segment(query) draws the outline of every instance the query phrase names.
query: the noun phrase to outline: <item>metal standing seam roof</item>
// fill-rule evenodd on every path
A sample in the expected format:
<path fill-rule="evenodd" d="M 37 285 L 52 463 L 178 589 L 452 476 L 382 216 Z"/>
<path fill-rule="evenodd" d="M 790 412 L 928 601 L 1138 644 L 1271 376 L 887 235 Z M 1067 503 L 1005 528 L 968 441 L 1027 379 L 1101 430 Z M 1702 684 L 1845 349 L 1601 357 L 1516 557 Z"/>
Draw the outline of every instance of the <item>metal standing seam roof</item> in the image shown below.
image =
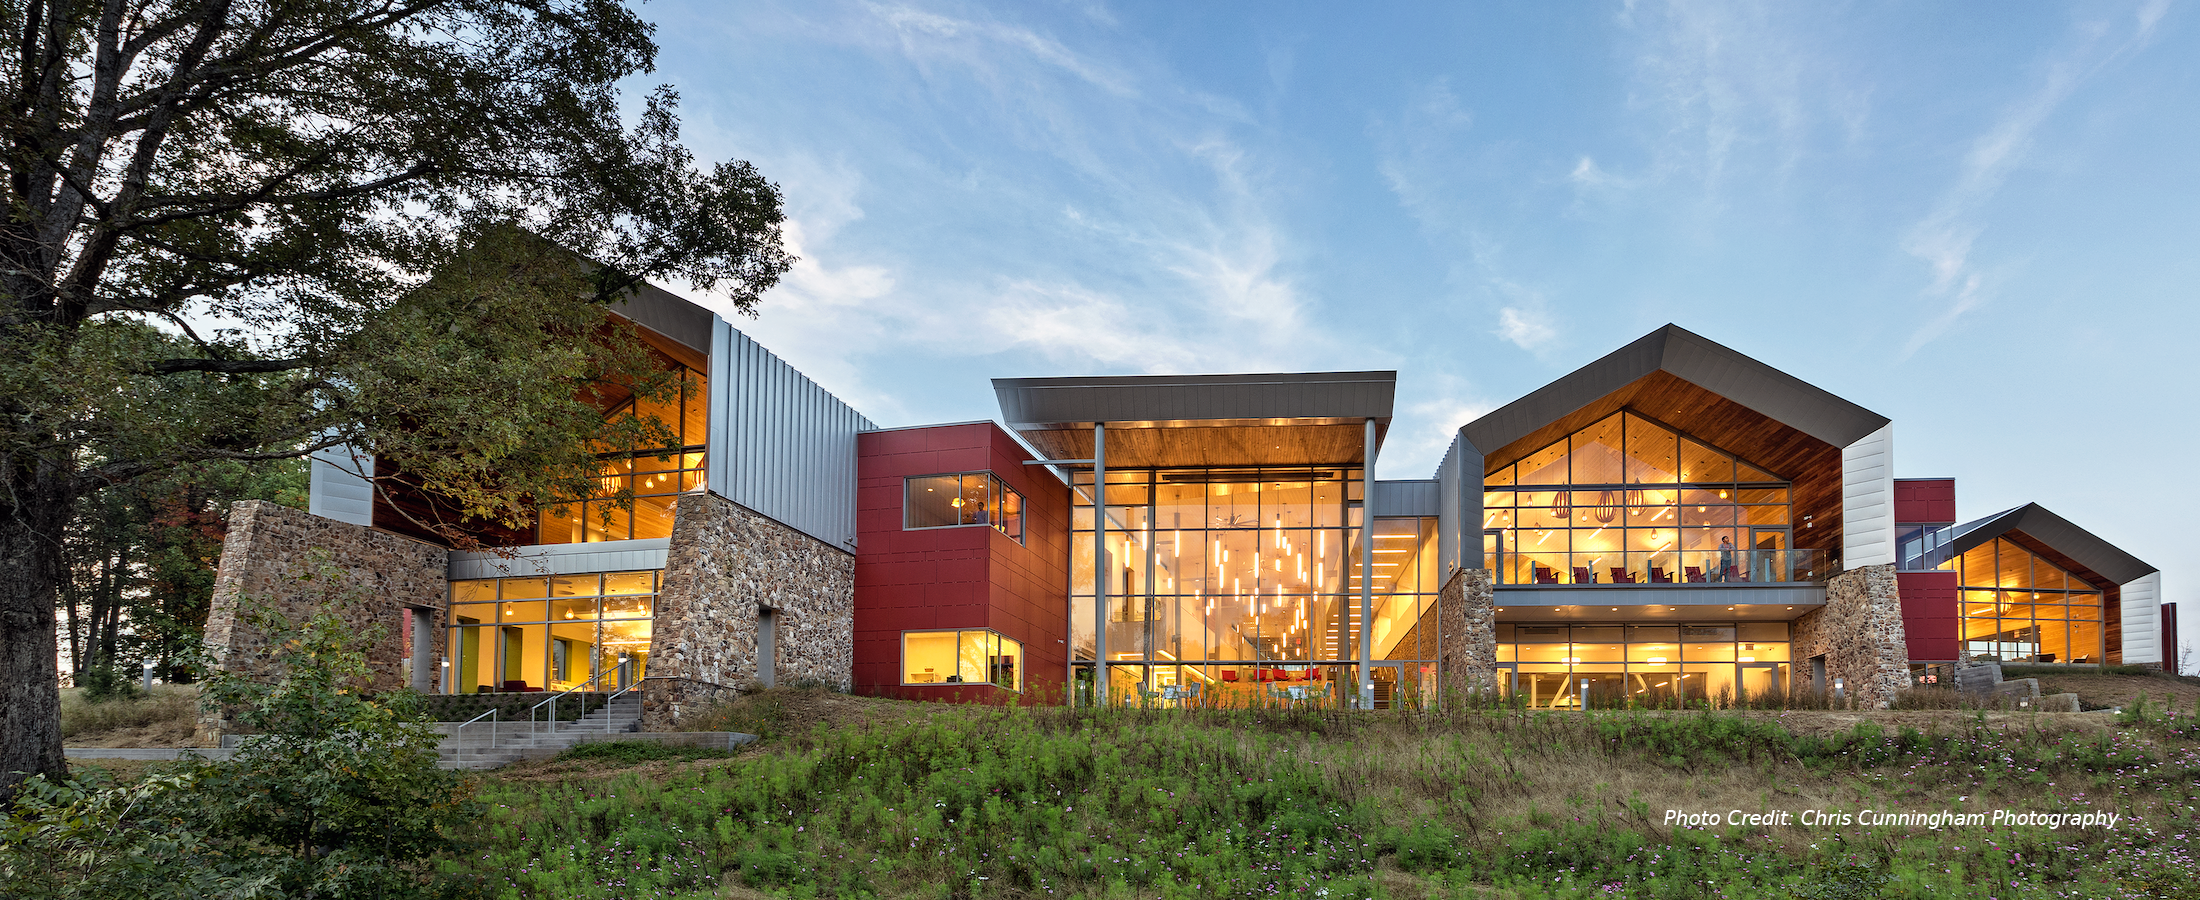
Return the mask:
<path fill-rule="evenodd" d="M 1890 420 L 1732 349 L 1674 325 L 1669 324 L 1460 428 L 1460 435 L 1479 454 L 1494 451 L 1603 398 L 1656 371 L 1664 371 L 1836 447 L 1846 447 L 1887 425 Z"/>
<path fill-rule="evenodd" d="M 612 312 L 678 343 L 706 357 L 711 351 L 713 312 L 651 284 L 645 282 L 609 306 Z"/>
<path fill-rule="evenodd" d="M 2159 570 L 2036 503 L 2028 504 L 1956 526 L 1952 544 L 1956 553 L 1961 554 L 2012 531 L 2023 533 L 2119 585 L 2126 584 Z"/>
<path fill-rule="evenodd" d="M 1202 423 L 1260 424 L 1347 423 L 1373 419 L 1386 429 L 1393 411 L 1396 371 L 1219 375 L 1179 375 L 993 379 L 1005 422 L 1018 431 L 1056 430 L 1085 427 L 1098 423 L 1137 426 Z"/>

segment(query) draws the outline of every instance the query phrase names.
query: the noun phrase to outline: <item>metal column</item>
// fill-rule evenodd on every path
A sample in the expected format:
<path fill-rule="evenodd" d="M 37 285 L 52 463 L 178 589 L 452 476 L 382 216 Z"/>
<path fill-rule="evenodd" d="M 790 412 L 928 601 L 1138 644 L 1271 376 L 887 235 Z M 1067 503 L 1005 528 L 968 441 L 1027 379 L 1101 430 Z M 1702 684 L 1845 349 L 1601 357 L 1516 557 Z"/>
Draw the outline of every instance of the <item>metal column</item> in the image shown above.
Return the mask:
<path fill-rule="evenodd" d="M 1363 430 L 1362 515 L 1362 586 L 1360 594 L 1360 622 L 1357 653 L 1358 680 L 1360 690 L 1359 709 L 1372 709 L 1373 690 L 1369 656 L 1372 612 L 1372 588 L 1374 579 L 1375 499 L 1374 478 L 1376 457 L 1375 422 L 1372 418 L 1365 421 Z"/>
<path fill-rule="evenodd" d="M 1107 631 L 1108 582 L 1112 577 L 1112 568 L 1107 551 L 1105 439 L 1105 425 L 1096 422 L 1094 433 L 1094 484 L 1093 505 L 1095 517 L 1095 630 L 1094 699 L 1096 708 L 1108 706 Z"/>

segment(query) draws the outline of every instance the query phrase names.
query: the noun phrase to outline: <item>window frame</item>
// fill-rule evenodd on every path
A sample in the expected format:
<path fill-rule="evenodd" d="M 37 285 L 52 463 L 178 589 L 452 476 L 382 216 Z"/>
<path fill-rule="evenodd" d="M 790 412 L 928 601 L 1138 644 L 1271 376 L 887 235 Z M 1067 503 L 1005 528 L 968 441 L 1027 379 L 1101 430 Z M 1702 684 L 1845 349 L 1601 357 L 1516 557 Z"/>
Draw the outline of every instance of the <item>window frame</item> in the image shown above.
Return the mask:
<path fill-rule="evenodd" d="M 1024 693 L 1023 684 L 1027 671 L 1024 642 L 1007 636 L 992 628 L 931 628 L 901 630 L 900 650 L 897 661 L 899 683 L 903 686 L 922 687 L 969 687 L 988 686 L 1020 694 Z M 938 634 L 954 635 L 952 655 L 956 663 L 956 672 L 951 676 L 957 681 L 919 682 L 908 680 L 910 675 L 908 659 L 909 637 L 913 635 L 934 635 Z M 989 677 L 976 680 L 961 680 L 964 636 L 968 634 L 982 634 L 990 638 L 992 651 L 987 654 L 987 666 L 994 665 L 997 658 L 1004 655 L 997 651 L 1013 647 L 1015 651 L 1013 686 L 990 680 L 991 672 L 979 673 Z"/>
<path fill-rule="evenodd" d="M 904 476 L 902 531 L 984 527 L 997 531 L 1020 545 L 1025 545 L 1029 510 L 1028 498 L 991 470 L 968 470 Z M 915 507 L 911 500 L 911 492 L 916 482 L 926 479 L 953 478 L 958 480 L 976 476 L 984 476 L 989 492 L 987 503 L 988 521 L 980 522 L 927 525 L 911 524 Z M 1008 517 L 1005 513 L 1008 496 L 1014 496 L 1017 511 L 1014 518 L 1017 529 L 1012 533 L 1005 527 Z"/>

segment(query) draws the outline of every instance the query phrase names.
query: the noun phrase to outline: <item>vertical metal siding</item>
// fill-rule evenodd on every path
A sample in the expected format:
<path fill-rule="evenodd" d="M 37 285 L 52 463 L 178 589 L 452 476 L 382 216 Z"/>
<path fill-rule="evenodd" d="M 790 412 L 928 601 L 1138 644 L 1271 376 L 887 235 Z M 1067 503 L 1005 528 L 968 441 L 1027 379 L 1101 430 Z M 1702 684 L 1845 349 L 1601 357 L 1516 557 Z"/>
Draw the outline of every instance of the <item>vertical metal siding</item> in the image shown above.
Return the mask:
<path fill-rule="evenodd" d="M 1438 501 L 1439 566 L 1442 580 L 1448 582 L 1452 574 L 1463 566 L 1465 539 L 1461 505 L 1463 482 L 1460 473 L 1461 440 L 1456 435 L 1437 469 Z"/>
<path fill-rule="evenodd" d="M 715 320 L 711 354 L 710 414 L 707 468 L 710 491 L 834 546 L 851 551 L 855 548 L 855 434 L 878 426 L 720 318 Z"/>

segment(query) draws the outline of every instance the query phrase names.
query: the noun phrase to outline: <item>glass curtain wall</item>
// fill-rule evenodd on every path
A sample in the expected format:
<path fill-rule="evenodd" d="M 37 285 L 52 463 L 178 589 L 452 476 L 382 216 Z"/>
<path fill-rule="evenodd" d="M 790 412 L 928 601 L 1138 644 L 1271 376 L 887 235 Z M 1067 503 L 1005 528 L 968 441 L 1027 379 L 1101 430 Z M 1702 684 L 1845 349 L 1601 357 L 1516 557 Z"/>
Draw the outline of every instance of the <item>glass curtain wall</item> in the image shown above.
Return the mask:
<path fill-rule="evenodd" d="M 2102 622 L 2103 594 L 2084 580 L 2005 538 L 1996 538 L 1952 559 L 1941 567 L 1957 571 L 1961 594 L 1964 652 L 1973 657 L 2018 662 L 2058 662 L 2099 664 L 2104 658 Z"/>
<path fill-rule="evenodd" d="M 1756 698 L 1784 695 L 1790 682 L 1790 635 L 1788 623 L 1727 623 L 1697 624 L 1498 624 L 1496 637 L 1499 668 L 1513 670 L 1510 680 L 1500 677 L 1500 690 L 1509 690 L 1533 708 L 1604 708 L 1628 705 L 1665 706 L 1700 700 L 1723 706 Z"/>
<path fill-rule="evenodd" d="M 450 670 L 445 680 L 446 693 L 563 691 L 589 683 L 589 690 L 617 690 L 640 682 L 647 665 L 660 571 L 636 571 L 547 577 L 464 580 L 451 582 Z"/>
<path fill-rule="evenodd" d="M 1112 697 L 1221 704 L 1334 699 L 1351 690 L 1360 629 L 1361 491 L 1358 469 L 1295 467 L 1291 468 L 1110 470 L 1105 492 L 1108 543 L 1104 564 L 1095 553 L 1092 472 L 1074 473 L 1071 630 L 1081 692 L 1088 696 L 1096 644 L 1094 605 L 1099 583 L 1107 587 L 1106 633 Z M 1370 658 L 1400 665 L 1375 668 L 1379 700 L 1434 681 L 1437 562 L 1435 522 L 1418 518 L 1378 519 L 1375 539 Z"/>
<path fill-rule="evenodd" d="M 1794 550 L 1791 483 L 1718 449 L 1633 412 L 1615 413 L 1584 429 L 1490 472 L 1485 479 L 1485 563 L 1503 584 L 1709 583 L 1819 580 L 1820 552 Z"/>
<path fill-rule="evenodd" d="M 606 415 L 611 420 L 639 415 L 656 417 L 675 433 L 675 444 L 655 450 L 606 455 L 597 490 L 590 498 L 560 507 L 545 509 L 538 514 L 538 544 L 555 544 L 669 537 L 673 526 L 673 509 L 680 494 L 704 488 L 708 388 L 705 375 L 672 362 L 680 371 L 681 385 L 677 399 L 670 403 L 631 397 Z M 631 509 L 619 507 L 620 498 L 632 498 Z"/>
<path fill-rule="evenodd" d="M 1021 543 L 1024 538 L 1024 498 L 989 471 L 909 477 L 905 482 L 905 529 L 988 525 Z"/>

